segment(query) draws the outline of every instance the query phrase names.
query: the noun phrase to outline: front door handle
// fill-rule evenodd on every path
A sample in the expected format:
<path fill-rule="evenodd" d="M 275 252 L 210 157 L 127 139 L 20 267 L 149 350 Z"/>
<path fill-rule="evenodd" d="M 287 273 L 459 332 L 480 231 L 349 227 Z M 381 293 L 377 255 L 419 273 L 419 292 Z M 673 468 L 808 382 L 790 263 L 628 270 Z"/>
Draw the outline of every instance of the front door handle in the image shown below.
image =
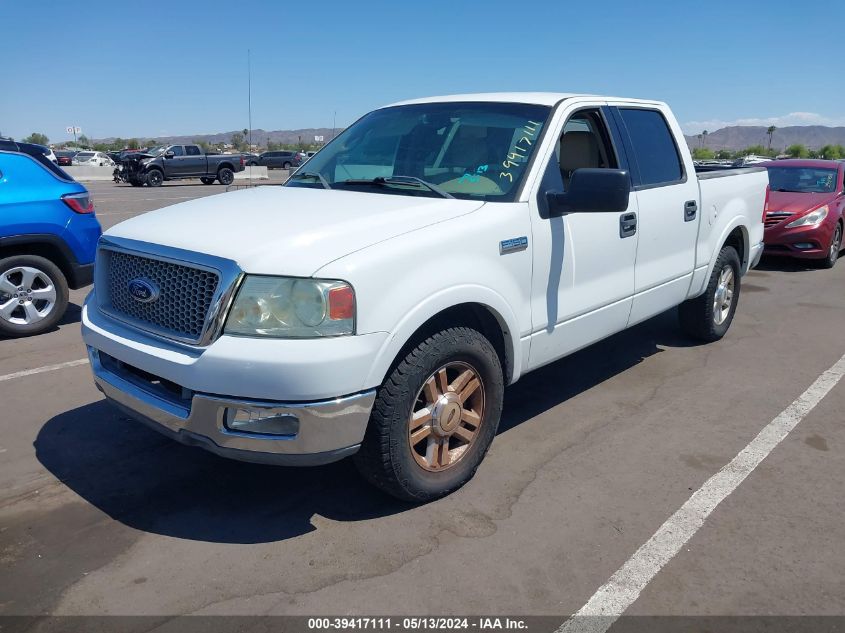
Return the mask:
<path fill-rule="evenodd" d="M 637 222 L 637 218 L 636 213 L 625 213 L 620 216 L 620 230 L 619 228 L 620 238 L 625 238 L 630 237 L 636 234 Z"/>
<path fill-rule="evenodd" d="M 685 203 L 684 208 L 684 218 L 685 222 L 690 222 L 696 218 L 697 208 L 697 202 L 694 200 L 690 200 Z"/>

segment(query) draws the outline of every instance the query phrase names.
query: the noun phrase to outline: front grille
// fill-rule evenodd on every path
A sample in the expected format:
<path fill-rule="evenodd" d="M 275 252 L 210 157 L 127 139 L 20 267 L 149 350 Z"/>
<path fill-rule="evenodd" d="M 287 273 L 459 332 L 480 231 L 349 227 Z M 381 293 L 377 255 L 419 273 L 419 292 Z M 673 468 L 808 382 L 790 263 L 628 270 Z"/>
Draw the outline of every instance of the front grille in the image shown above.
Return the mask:
<path fill-rule="evenodd" d="M 793 214 L 790 212 L 773 211 L 775 212 L 768 212 L 765 217 L 764 224 L 765 227 L 769 227 L 778 224 L 787 218 L 792 216 Z"/>
<path fill-rule="evenodd" d="M 105 286 L 104 307 L 118 317 L 126 317 L 159 333 L 196 342 L 200 341 L 220 280 L 218 274 L 213 271 L 113 250 L 101 251 Z M 130 281 L 143 279 L 157 287 L 159 294 L 155 300 L 145 303 L 134 298 L 129 289 Z"/>

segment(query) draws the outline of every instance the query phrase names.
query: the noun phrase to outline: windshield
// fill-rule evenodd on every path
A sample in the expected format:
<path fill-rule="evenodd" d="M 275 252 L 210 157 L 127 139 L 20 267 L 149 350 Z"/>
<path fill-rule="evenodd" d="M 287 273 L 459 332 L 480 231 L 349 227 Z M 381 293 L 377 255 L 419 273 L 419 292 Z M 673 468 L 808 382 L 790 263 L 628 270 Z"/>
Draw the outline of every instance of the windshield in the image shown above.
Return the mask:
<path fill-rule="evenodd" d="M 163 146 L 156 146 L 149 149 L 145 152 L 146 154 L 155 155 L 162 154 L 166 150 L 168 146 L 167 146 L 161 145 Z"/>
<path fill-rule="evenodd" d="M 457 198 L 510 202 L 514 200 L 551 109 L 547 106 L 512 103 L 456 103 L 430 103 L 391 107 L 372 112 L 351 126 L 307 162 L 299 179 L 295 175 L 285 186 L 324 187 L 317 175 L 321 176 L 332 189 L 349 189 L 379 193 L 430 196 L 442 195 L 409 180 L 393 182 L 390 178 L 407 177 L 420 179 Z"/>
<path fill-rule="evenodd" d="M 770 187 L 772 191 L 811 193 L 833 193 L 835 190 L 837 171 L 833 169 L 806 167 L 768 167 Z"/>
<path fill-rule="evenodd" d="M 96 155 L 92 152 L 81 152 L 77 154 L 77 157 L 81 159 L 89 159 L 95 156 Z"/>

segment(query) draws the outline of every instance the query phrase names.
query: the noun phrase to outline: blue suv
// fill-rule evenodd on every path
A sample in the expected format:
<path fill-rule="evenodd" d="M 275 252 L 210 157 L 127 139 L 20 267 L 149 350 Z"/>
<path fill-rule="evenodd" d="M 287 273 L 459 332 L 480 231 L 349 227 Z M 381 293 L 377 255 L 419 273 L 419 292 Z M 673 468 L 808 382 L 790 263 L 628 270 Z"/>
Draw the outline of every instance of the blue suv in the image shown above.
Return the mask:
<path fill-rule="evenodd" d="M 76 289 L 91 283 L 97 242 L 102 232 L 87 190 L 44 156 L 39 145 L 0 140 L 0 336 L 17 337 L 39 334 L 54 327 L 64 314 L 69 301 L 69 288 Z"/>

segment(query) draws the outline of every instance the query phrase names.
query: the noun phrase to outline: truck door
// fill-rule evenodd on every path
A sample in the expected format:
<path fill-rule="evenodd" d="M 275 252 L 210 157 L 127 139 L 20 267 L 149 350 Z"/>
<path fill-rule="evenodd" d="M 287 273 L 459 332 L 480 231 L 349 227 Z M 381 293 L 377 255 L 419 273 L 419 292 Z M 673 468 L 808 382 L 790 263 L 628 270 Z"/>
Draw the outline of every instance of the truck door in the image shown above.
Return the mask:
<path fill-rule="evenodd" d="M 175 145 L 168 148 L 165 154 L 163 164 L 166 176 L 176 178 L 183 177 L 186 173 L 185 155 L 183 146 L 179 145 Z"/>
<path fill-rule="evenodd" d="M 205 176 L 208 170 L 207 159 L 200 149 L 198 145 L 185 145 L 185 157 L 182 159 L 184 162 L 185 175 L 198 177 Z"/>
<path fill-rule="evenodd" d="M 630 163 L 634 189 L 637 193 L 639 209 L 639 237 L 635 275 L 635 292 L 629 324 L 640 322 L 684 301 L 687 295 L 693 272 L 700 214 L 698 181 L 694 172 L 688 171 L 684 163 L 676 141 L 681 133 L 679 129 L 672 129 L 665 114 L 657 107 L 621 105 L 611 109 L 619 128 Z"/>
<path fill-rule="evenodd" d="M 532 368 L 545 364 L 625 328 L 629 316 L 634 288 L 634 270 L 638 237 L 636 193 L 631 195 L 626 212 L 571 213 L 562 217 L 549 218 L 545 195 L 547 191 L 565 191 L 574 172 L 581 168 L 627 168 L 626 156 L 612 136 L 607 114 L 600 105 L 586 107 L 572 105 L 549 131 L 554 134 L 554 151 L 549 155 L 539 187 L 529 200 L 531 207 L 533 249 L 532 302 L 532 336 L 528 366 Z"/>

